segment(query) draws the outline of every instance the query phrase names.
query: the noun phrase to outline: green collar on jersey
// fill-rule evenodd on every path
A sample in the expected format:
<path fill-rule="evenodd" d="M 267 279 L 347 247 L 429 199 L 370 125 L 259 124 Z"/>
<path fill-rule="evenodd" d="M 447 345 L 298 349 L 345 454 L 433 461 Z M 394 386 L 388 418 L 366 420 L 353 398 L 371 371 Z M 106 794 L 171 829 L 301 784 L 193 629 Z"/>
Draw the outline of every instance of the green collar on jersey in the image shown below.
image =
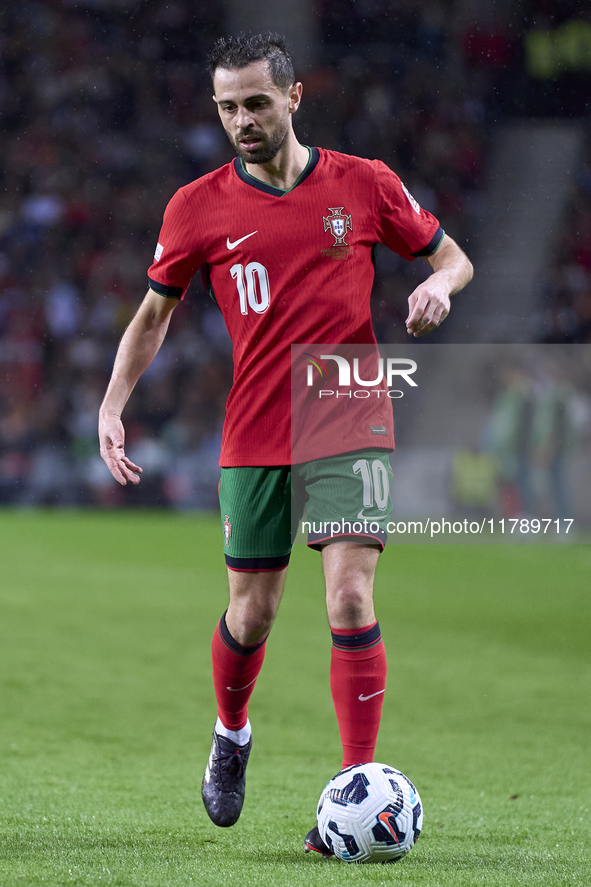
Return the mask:
<path fill-rule="evenodd" d="M 241 159 L 237 157 L 234 161 L 234 167 L 236 172 L 240 179 L 251 186 L 266 193 L 276 196 L 283 196 L 291 192 L 309 176 L 316 166 L 320 157 L 320 151 L 316 148 L 311 148 L 303 146 L 308 148 L 309 154 L 308 163 L 292 187 L 286 190 L 278 188 L 262 181 L 248 173 Z"/>

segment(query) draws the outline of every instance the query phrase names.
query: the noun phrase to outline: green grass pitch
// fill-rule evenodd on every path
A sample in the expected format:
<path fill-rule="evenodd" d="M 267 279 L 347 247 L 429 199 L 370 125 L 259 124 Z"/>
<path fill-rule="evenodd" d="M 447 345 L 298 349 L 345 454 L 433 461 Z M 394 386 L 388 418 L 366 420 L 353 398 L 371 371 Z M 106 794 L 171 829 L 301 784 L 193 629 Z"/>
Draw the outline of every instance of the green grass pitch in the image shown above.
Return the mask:
<path fill-rule="evenodd" d="M 284 600 L 268 645 L 267 660 L 251 703 L 254 742 L 242 819 L 227 831 L 211 825 L 201 804 L 199 788 L 215 716 L 209 657 L 211 632 L 227 601 L 219 522 L 214 517 L 166 514 L 24 513 L 0 511 L 0 887 L 51 885 L 258 887 L 309 885 L 427 885 L 433 887 L 591 886 L 589 823 L 590 792 L 589 689 L 591 547 L 585 546 L 390 546 L 381 560 L 376 586 L 377 609 L 389 657 L 389 683 L 376 758 L 404 770 L 420 789 L 425 809 L 424 831 L 412 854 L 395 866 L 352 866 L 302 855 L 302 840 L 314 821 L 316 801 L 326 781 L 339 769 L 339 742 L 328 686 L 329 644 L 318 554 L 296 547 Z"/>

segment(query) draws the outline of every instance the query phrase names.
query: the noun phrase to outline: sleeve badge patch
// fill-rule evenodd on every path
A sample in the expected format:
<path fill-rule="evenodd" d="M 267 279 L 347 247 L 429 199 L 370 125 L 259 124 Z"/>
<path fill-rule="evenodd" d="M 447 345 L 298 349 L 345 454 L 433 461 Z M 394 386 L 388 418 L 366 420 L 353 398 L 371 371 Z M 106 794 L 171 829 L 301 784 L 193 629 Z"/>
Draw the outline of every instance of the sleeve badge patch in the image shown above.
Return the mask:
<path fill-rule="evenodd" d="M 164 249 L 163 245 L 158 242 L 157 245 L 154 256 L 154 261 L 157 262 L 159 261 L 162 255 Z"/>
<path fill-rule="evenodd" d="M 415 212 L 420 215 L 421 211 L 421 207 L 416 200 L 410 193 L 402 181 L 401 185 L 404 192 Z"/>

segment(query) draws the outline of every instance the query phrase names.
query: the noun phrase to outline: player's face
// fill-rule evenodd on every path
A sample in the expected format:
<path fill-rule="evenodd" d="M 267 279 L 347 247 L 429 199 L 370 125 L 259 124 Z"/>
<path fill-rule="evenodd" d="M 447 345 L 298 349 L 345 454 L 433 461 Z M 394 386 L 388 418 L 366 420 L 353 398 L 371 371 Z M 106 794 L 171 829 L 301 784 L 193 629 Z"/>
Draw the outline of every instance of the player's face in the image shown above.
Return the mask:
<path fill-rule="evenodd" d="M 246 163 L 262 164 L 273 160 L 286 140 L 291 126 L 291 114 L 297 109 L 301 95 L 301 84 L 295 84 L 286 91 L 279 89 L 272 80 L 267 61 L 260 61 L 236 70 L 217 68 L 214 79 L 214 96 L 223 126 L 239 157 Z"/>

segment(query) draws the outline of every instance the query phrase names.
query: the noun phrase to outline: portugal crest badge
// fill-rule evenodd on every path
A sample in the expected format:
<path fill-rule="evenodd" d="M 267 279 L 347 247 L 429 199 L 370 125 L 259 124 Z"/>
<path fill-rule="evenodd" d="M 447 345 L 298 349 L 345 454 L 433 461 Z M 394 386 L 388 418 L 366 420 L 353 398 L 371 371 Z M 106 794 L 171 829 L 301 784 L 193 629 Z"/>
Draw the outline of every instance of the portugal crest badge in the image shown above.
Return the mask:
<path fill-rule="evenodd" d="M 343 214 L 344 207 L 338 207 L 336 208 L 329 208 L 329 212 L 333 214 L 323 218 L 324 226 L 324 231 L 330 231 L 335 239 L 333 246 L 347 246 L 345 238 L 347 231 L 352 231 L 352 216 Z"/>
<path fill-rule="evenodd" d="M 232 532 L 232 524 L 231 526 L 229 515 L 226 514 L 224 518 L 223 527 L 224 538 L 226 547 L 229 547 L 230 540 Z"/>

